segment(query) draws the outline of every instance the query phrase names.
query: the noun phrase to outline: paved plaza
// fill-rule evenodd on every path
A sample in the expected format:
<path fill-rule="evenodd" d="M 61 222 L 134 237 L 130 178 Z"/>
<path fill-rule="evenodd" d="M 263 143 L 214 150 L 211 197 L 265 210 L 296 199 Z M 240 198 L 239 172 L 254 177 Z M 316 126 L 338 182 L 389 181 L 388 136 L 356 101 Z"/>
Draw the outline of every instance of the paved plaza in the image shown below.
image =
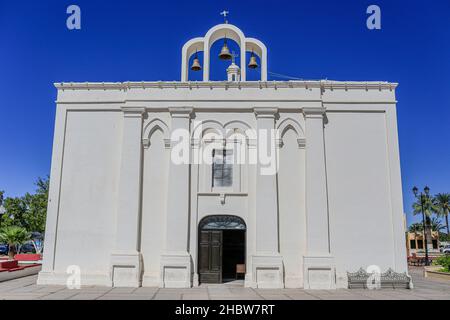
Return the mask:
<path fill-rule="evenodd" d="M 372 300 L 426 300 L 431 299 L 436 300 L 450 300 L 450 282 L 443 280 L 433 280 L 422 277 L 422 268 L 412 268 L 410 272 L 414 279 L 415 289 L 411 290 L 403 289 L 363 290 L 356 289 L 326 290 L 278 289 L 258 289 L 244 288 L 242 282 L 234 282 L 222 285 L 204 285 L 197 288 L 187 289 L 134 288 L 83 287 L 78 290 L 71 290 L 63 286 L 48 286 L 36 285 L 37 276 L 30 276 L 0 283 L 0 300 L 7 300 L 11 299 L 18 300 L 37 300 L 41 299 L 48 300 L 170 300 Z"/>

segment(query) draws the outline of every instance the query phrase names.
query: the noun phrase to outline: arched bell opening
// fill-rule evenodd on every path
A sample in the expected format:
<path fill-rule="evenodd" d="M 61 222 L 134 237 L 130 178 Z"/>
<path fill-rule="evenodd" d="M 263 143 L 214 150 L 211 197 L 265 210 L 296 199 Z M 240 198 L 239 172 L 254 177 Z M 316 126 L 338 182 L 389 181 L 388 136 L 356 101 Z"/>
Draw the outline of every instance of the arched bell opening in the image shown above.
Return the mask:
<path fill-rule="evenodd" d="M 246 77 L 247 75 L 247 81 L 257 81 L 261 80 L 261 60 L 259 56 L 253 51 L 246 51 L 246 59 L 247 65 L 246 63 L 247 72 Z"/>
<path fill-rule="evenodd" d="M 214 26 L 208 31 L 204 37 L 193 38 L 184 44 L 182 51 L 181 82 L 189 81 L 189 68 L 192 67 L 192 56 L 197 52 L 203 52 L 203 60 L 201 64 L 203 75 L 202 81 L 208 81 L 217 79 L 222 80 L 227 79 L 227 73 L 218 71 L 211 65 L 217 63 L 220 58 L 218 58 L 219 48 L 214 49 L 212 45 L 216 46 L 216 42 L 220 43 L 220 51 L 224 46 L 224 39 L 227 38 L 227 43 L 228 51 L 234 51 L 238 55 L 235 59 L 235 63 L 240 69 L 240 81 L 247 81 L 247 70 L 253 70 L 253 68 L 248 68 L 249 65 L 254 67 L 258 64 L 258 68 L 254 68 L 261 76 L 256 80 L 267 81 L 267 50 L 264 44 L 260 41 L 254 38 L 246 38 L 240 29 L 233 25 L 227 23 Z M 223 63 L 222 70 L 226 70 L 230 66 Z M 247 58 L 247 52 L 254 53 L 252 65 L 252 58 L 251 54 Z"/>
<path fill-rule="evenodd" d="M 246 270 L 246 225 L 243 219 L 239 217 L 230 215 L 214 215 L 206 217 L 200 221 L 198 229 L 199 234 L 198 241 L 198 271 L 200 283 L 221 283 L 233 281 L 244 278 Z"/>
<path fill-rule="evenodd" d="M 241 69 L 240 54 L 240 48 L 239 44 L 235 41 L 231 39 L 227 38 L 222 38 L 216 40 L 212 45 L 210 49 L 210 81 L 227 81 L 227 74 L 226 69 L 234 62 Z M 229 59 L 223 59 L 219 57 L 225 45 L 228 49 L 230 55 Z"/>

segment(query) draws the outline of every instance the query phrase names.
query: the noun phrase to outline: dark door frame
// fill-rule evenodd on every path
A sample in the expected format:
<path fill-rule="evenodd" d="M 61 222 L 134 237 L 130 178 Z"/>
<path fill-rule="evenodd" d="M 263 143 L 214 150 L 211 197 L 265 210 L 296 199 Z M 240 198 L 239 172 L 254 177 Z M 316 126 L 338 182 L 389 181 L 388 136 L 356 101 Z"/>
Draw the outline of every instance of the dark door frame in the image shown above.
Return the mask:
<path fill-rule="evenodd" d="M 245 263 L 247 267 L 247 227 L 245 221 L 240 217 L 232 215 L 210 215 L 203 218 L 199 223 L 197 233 L 197 273 L 199 277 L 199 282 L 201 283 L 200 265 L 201 253 L 201 231 L 214 231 L 235 230 L 242 230 L 244 233 L 244 251 Z M 220 283 L 223 283 L 223 268 L 221 266 L 220 275 Z M 223 259 L 222 249 L 223 247 L 223 239 L 221 244 L 221 259 Z M 223 262 L 221 260 L 221 264 L 223 267 Z M 223 233 L 221 238 L 223 238 Z"/>

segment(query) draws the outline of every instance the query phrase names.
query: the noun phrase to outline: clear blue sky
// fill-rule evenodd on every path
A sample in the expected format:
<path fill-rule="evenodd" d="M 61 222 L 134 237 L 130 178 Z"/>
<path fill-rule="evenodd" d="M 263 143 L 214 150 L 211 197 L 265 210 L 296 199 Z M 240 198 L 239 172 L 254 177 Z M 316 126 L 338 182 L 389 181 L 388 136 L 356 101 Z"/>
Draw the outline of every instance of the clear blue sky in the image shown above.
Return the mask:
<path fill-rule="evenodd" d="M 0 190 L 5 190 L 7 196 L 17 196 L 34 189 L 33 183 L 37 177 L 49 174 L 54 123 L 56 91 L 52 83 L 64 81 L 105 81 L 178 80 L 180 76 L 180 49 L 189 38 L 203 35 L 212 26 L 222 21 L 219 12 L 225 9 L 231 11 L 230 22 L 241 28 L 247 35 L 261 39 L 269 49 L 269 71 L 310 79 L 359 80 L 383 80 L 401 83 L 397 91 L 399 132 L 405 211 L 409 213 L 413 198 L 410 191 L 413 185 L 421 187 L 428 183 L 433 193 L 450 191 L 450 0 L 418 1 L 304 1 L 300 0 L 292 1 L 143 1 L 78 1 L 10 1 L 0 0 Z M 70 32 L 66 27 L 66 7 L 71 4 L 79 4 L 82 14 L 82 30 Z M 382 30 L 372 32 L 366 28 L 366 8 L 371 4 L 380 5 L 382 14 Z"/>

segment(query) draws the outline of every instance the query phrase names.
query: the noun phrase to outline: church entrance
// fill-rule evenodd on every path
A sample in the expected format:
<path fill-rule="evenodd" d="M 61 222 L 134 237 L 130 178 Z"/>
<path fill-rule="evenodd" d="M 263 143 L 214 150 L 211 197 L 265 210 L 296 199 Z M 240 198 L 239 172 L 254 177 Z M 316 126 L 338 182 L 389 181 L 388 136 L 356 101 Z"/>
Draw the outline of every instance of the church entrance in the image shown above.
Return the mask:
<path fill-rule="evenodd" d="M 224 215 L 226 216 L 208 216 L 201 221 L 199 227 L 199 245 L 198 270 L 200 283 L 222 283 L 242 279 L 245 275 L 245 259 L 246 225 L 240 217 Z"/>

